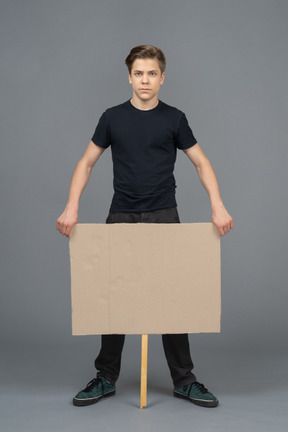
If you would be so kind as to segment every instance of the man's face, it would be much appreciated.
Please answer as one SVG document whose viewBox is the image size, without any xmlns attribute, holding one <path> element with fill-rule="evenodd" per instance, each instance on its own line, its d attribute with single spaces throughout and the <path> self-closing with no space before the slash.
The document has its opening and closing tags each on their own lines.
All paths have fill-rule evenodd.
<svg viewBox="0 0 288 432">
<path fill-rule="evenodd" d="M 164 81 L 165 73 L 161 73 L 160 67 L 157 59 L 137 59 L 133 64 L 131 72 L 129 75 L 129 82 L 132 86 L 133 90 L 133 96 L 143 101 L 148 101 L 156 97 L 156 99 L 160 88 Z"/>
</svg>

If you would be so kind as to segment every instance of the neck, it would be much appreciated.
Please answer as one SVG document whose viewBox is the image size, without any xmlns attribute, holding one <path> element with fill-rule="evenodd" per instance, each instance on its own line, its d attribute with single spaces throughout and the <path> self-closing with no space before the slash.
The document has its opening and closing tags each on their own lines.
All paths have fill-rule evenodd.
<svg viewBox="0 0 288 432">
<path fill-rule="evenodd" d="M 131 104 L 136 108 L 140 110 L 150 110 L 154 108 L 158 105 L 159 101 L 157 96 L 154 98 L 150 100 L 146 101 L 144 101 L 134 96 L 130 99 Z"/>
</svg>

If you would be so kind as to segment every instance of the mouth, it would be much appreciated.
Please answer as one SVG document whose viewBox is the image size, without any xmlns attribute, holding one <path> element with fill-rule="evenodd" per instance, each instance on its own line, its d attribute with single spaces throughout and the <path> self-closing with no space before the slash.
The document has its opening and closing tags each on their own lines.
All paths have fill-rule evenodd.
<svg viewBox="0 0 288 432">
<path fill-rule="evenodd" d="M 140 91 L 150 91 L 150 89 L 141 88 Z"/>
</svg>

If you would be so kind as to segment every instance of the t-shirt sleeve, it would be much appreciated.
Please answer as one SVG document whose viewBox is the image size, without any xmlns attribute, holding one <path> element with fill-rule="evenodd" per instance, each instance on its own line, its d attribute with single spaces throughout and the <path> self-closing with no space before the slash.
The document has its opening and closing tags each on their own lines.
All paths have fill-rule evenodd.
<svg viewBox="0 0 288 432">
<path fill-rule="evenodd" d="M 111 143 L 110 140 L 110 131 L 107 113 L 105 111 L 100 118 L 97 126 L 96 127 L 95 131 L 91 139 L 94 143 L 95 144 L 103 148 L 108 148 Z"/>
<path fill-rule="evenodd" d="M 176 142 L 177 148 L 182 149 L 187 149 L 191 147 L 197 143 L 197 141 L 193 134 L 193 133 L 189 125 L 186 117 L 184 113 L 183 112 L 179 122 L 178 129 L 176 133 Z"/>
</svg>

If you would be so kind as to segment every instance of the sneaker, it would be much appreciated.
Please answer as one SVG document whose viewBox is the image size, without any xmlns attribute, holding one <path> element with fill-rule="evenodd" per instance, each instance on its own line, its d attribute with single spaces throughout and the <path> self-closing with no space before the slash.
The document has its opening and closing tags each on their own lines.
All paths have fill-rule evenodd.
<svg viewBox="0 0 288 432">
<path fill-rule="evenodd" d="M 218 399 L 204 387 L 204 385 L 196 381 L 196 382 L 179 387 L 174 387 L 173 394 L 174 392 L 174 396 L 181 398 L 186 399 L 192 402 L 197 405 L 204 407 L 217 407 L 219 403 Z"/>
<path fill-rule="evenodd" d="M 103 398 L 114 395 L 116 391 L 115 385 L 111 384 L 102 377 L 98 377 L 93 379 L 87 384 L 86 388 L 78 393 L 73 399 L 73 405 L 78 406 L 85 406 L 94 404 Z"/>
</svg>

